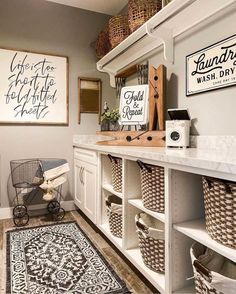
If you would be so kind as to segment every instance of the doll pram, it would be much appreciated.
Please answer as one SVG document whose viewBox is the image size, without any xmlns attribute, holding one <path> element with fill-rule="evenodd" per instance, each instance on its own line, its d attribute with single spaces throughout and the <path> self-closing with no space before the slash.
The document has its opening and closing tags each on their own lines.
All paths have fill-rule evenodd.
<svg viewBox="0 0 236 294">
<path fill-rule="evenodd" d="M 14 199 L 13 218 L 14 224 L 17 226 L 23 226 L 28 224 L 29 216 L 27 207 L 30 205 L 35 197 L 41 197 L 46 194 L 52 196 L 48 199 L 47 210 L 52 216 L 54 220 L 59 221 L 64 218 L 65 212 L 60 204 L 62 197 L 61 191 L 62 189 L 62 185 L 67 179 L 63 176 L 69 171 L 69 167 L 67 161 L 63 159 L 53 159 L 28 159 L 12 160 L 10 161 L 12 184 L 15 189 L 16 195 Z"/>
</svg>

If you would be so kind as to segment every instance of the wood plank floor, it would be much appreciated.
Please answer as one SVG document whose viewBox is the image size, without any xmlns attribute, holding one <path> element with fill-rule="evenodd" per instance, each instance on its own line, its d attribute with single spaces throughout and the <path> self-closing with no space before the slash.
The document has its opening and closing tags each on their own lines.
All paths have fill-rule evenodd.
<svg viewBox="0 0 236 294">
<path fill-rule="evenodd" d="M 159 293 L 155 289 L 151 287 L 145 279 L 141 279 L 139 274 L 125 262 L 123 258 L 113 249 L 103 237 L 100 233 L 99 230 L 95 230 L 76 210 L 71 212 L 67 212 L 63 220 L 64 221 L 71 221 L 75 220 L 86 233 L 91 240 L 97 248 L 101 251 L 103 255 L 108 261 L 119 276 L 125 281 L 127 286 L 132 293 L 140 294 L 144 294 Z M 0 267 L 0 285 L 1 293 L 5 294 L 6 274 L 6 236 L 5 232 L 12 229 L 15 229 L 12 219 L 8 219 L 4 220 L 0 220 L 0 260 L 1 258 Z M 36 217 L 31 217 L 29 223 L 26 227 L 30 227 L 38 225 L 43 225 L 53 223 L 47 216 L 38 216 Z"/>
</svg>

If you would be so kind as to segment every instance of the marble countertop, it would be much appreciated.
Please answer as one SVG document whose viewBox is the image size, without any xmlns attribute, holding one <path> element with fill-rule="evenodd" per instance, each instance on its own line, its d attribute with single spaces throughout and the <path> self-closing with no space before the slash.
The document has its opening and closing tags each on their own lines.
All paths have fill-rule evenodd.
<svg viewBox="0 0 236 294">
<path fill-rule="evenodd" d="M 142 159 L 146 159 L 174 165 L 174 164 L 189 167 L 197 168 L 227 174 L 227 178 L 234 180 L 236 180 L 236 151 L 235 144 L 236 140 L 232 140 L 232 135 L 229 141 L 229 148 L 225 148 L 226 142 L 227 141 L 224 137 L 224 148 L 212 148 L 214 145 L 206 147 L 206 143 L 204 143 L 204 148 L 196 147 L 198 148 L 178 149 L 174 149 L 158 147 L 144 147 L 122 146 L 113 146 L 97 145 L 96 142 L 104 139 L 104 137 L 96 136 L 82 136 L 74 136 L 73 146 L 112 154 L 119 154 L 122 156 L 132 157 Z"/>
</svg>

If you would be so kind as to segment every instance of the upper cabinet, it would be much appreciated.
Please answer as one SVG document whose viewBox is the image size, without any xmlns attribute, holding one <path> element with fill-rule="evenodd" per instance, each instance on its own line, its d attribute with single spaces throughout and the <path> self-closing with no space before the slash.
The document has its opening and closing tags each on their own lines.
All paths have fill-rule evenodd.
<svg viewBox="0 0 236 294">
<path fill-rule="evenodd" d="M 139 63 L 146 59 L 163 45 L 164 58 L 170 63 L 174 63 L 174 39 L 182 34 L 195 27 L 206 22 L 212 22 L 228 9 L 236 8 L 236 0 L 173 0 L 171 2 L 139 28 L 130 35 L 122 42 L 96 63 L 99 71 L 108 73 L 110 77 L 110 83 L 112 87 L 115 87 L 115 76 L 121 71 L 137 63 Z"/>
</svg>

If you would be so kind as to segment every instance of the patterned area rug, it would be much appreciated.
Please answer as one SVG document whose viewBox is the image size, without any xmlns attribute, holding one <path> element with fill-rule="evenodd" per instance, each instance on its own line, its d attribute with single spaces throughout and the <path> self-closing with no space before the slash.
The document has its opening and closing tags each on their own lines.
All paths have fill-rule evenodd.
<svg viewBox="0 0 236 294">
<path fill-rule="evenodd" d="M 87 293 L 117 293 L 130 293 L 125 284 L 115 273 L 101 254 L 92 243 L 76 222 L 69 222 L 52 225 L 35 227 L 26 229 L 19 229 L 7 232 L 7 294 L 27 294 L 31 293 L 38 294 L 59 294 L 64 293 L 68 294 Z"/>
</svg>

